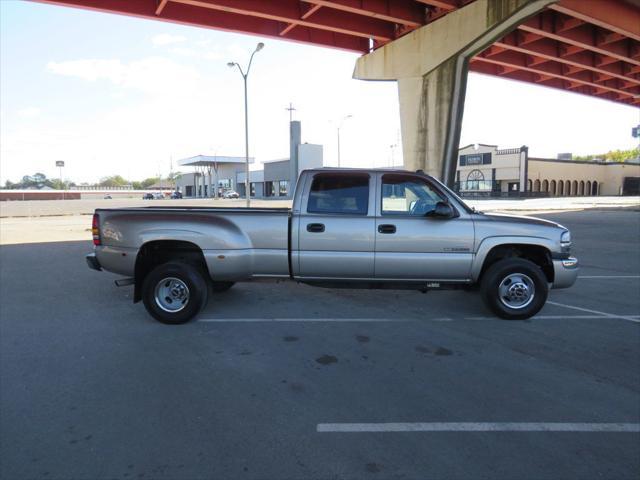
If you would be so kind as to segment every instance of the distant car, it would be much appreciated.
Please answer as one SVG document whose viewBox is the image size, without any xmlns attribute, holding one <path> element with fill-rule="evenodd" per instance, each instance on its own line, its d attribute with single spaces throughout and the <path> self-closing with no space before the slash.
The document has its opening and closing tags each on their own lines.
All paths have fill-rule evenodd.
<svg viewBox="0 0 640 480">
<path fill-rule="evenodd" d="M 110 194 L 106 194 L 103 198 L 104 199 L 112 199 L 112 196 Z"/>
<path fill-rule="evenodd" d="M 154 199 L 154 194 L 152 193 L 144 193 L 142 199 L 145 200 L 150 200 Z"/>
<path fill-rule="evenodd" d="M 155 192 L 157 193 L 153 193 L 153 198 L 161 200 L 165 198 L 163 193 L 159 192 Z"/>
<path fill-rule="evenodd" d="M 235 198 L 239 198 L 239 194 L 233 190 L 227 190 L 227 191 L 223 193 L 223 198 L 228 199 Z"/>
<path fill-rule="evenodd" d="M 175 191 L 171 193 L 170 198 L 173 199 L 182 199 L 183 197 L 182 193 L 177 191 Z"/>
</svg>

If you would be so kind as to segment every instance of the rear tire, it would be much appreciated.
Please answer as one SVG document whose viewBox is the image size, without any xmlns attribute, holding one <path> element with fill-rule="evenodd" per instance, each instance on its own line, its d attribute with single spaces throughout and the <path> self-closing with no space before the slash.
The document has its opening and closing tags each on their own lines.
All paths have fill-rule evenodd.
<svg viewBox="0 0 640 480">
<path fill-rule="evenodd" d="M 201 271 L 195 266 L 188 264 L 170 262 L 157 266 L 145 277 L 142 287 L 142 299 L 148 313 L 161 323 L 173 325 L 183 324 L 195 317 L 206 304 L 208 297 L 207 283 Z"/>
<path fill-rule="evenodd" d="M 211 291 L 214 293 L 219 293 L 224 292 L 228 290 L 234 286 L 235 282 L 225 281 L 212 281 L 211 284 Z"/>
<path fill-rule="evenodd" d="M 511 320 L 521 320 L 530 318 L 539 312 L 546 302 L 548 294 L 548 281 L 541 268 L 532 262 L 521 258 L 506 258 L 491 265 L 482 277 L 480 284 L 480 292 L 485 305 L 496 315 L 501 318 Z"/>
</svg>

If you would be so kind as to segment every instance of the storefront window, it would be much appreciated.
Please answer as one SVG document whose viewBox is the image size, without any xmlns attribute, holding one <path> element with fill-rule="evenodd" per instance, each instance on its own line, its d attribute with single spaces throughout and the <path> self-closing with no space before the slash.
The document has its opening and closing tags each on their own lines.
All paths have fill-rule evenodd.
<svg viewBox="0 0 640 480">
<path fill-rule="evenodd" d="M 275 196 L 274 185 L 272 181 L 268 181 L 266 182 L 265 183 L 265 196 L 270 197 Z"/>
<path fill-rule="evenodd" d="M 279 182 L 279 196 L 287 196 L 288 190 L 288 181 L 283 180 Z"/>
</svg>

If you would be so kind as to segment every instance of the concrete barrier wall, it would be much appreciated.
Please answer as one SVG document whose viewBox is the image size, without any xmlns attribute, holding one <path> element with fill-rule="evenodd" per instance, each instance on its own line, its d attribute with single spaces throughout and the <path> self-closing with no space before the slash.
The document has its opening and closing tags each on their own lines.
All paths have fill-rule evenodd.
<svg viewBox="0 0 640 480">
<path fill-rule="evenodd" d="M 0 191 L 0 201 L 13 201 L 36 200 L 60 200 L 64 199 L 68 200 L 81 198 L 81 192 L 53 191 L 49 190 L 45 191 L 17 191 Z"/>
</svg>

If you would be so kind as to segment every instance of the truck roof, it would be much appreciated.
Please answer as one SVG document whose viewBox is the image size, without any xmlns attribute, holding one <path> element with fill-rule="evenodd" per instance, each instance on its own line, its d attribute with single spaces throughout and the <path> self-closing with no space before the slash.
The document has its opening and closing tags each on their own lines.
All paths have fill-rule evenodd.
<svg viewBox="0 0 640 480">
<path fill-rule="evenodd" d="M 319 168 L 314 168 L 302 170 L 305 172 L 334 172 L 338 173 L 343 172 L 347 172 L 351 173 L 356 172 L 368 172 L 366 173 L 374 172 L 391 173 L 412 174 L 416 174 L 428 175 L 421 170 L 415 171 L 408 170 L 404 169 L 383 167 L 381 168 L 362 168 L 340 167 L 323 167 Z"/>
</svg>

